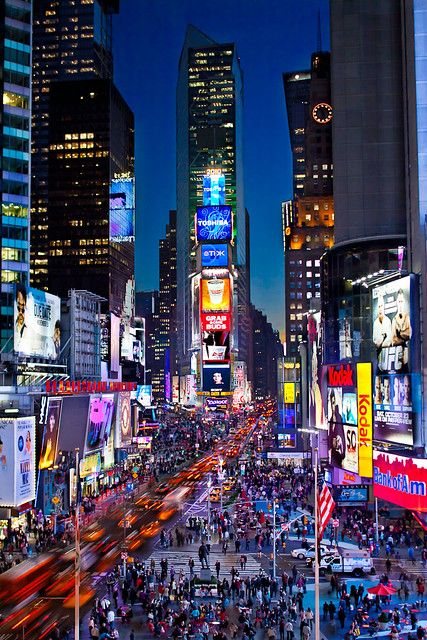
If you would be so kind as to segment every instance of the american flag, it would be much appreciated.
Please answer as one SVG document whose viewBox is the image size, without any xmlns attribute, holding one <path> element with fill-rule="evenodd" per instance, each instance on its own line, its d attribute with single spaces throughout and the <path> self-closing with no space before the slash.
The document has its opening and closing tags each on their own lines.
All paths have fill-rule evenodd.
<svg viewBox="0 0 427 640">
<path fill-rule="evenodd" d="M 323 536 L 324 531 L 331 517 L 335 507 L 335 503 L 333 499 L 330 491 L 328 487 L 324 484 L 322 489 L 318 497 L 318 539 L 321 540 Z"/>
</svg>

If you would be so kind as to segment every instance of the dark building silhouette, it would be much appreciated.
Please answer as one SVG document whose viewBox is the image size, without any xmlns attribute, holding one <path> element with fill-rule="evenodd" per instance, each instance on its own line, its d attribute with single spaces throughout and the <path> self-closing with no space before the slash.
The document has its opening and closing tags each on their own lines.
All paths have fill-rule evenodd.
<svg viewBox="0 0 427 640">
<path fill-rule="evenodd" d="M 153 375 L 155 376 L 157 371 L 156 348 L 160 324 L 159 319 L 160 316 L 159 291 L 142 291 L 135 294 L 135 310 L 136 316 L 145 319 L 145 363 L 144 374 L 145 384 L 153 384 Z"/>
<path fill-rule="evenodd" d="M 281 343 L 278 331 L 275 331 L 265 315 L 251 304 L 251 313 L 253 337 L 253 394 L 254 398 L 260 400 L 268 396 L 277 397 L 278 381 L 278 361 L 283 355 L 283 347 Z"/>
</svg>

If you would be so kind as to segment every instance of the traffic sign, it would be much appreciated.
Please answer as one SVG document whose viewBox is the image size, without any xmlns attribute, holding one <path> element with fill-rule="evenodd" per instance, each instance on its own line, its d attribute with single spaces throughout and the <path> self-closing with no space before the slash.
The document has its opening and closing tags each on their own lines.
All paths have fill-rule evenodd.
<svg viewBox="0 0 427 640">
<path fill-rule="evenodd" d="M 52 502 L 55 506 L 56 505 L 60 503 L 60 498 L 58 496 L 54 496 L 53 498 L 52 496 Z"/>
<path fill-rule="evenodd" d="M 335 518 L 332 522 L 333 528 L 338 528 L 340 523 L 339 524 L 339 519 Z"/>
<path fill-rule="evenodd" d="M 121 558 L 122 560 L 126 560 L 128 557 L 128 556 L 127 552 L 121 552 Z"/>
<path fill-rule="evenodd" d="M 134 484 L 132 482 L 128 482 L 126 488 L 127 491 L 129 492 L 133 491 L 134 487 Z"/>
<path fill-rule="evenodd" d="M 138 475 L 135 471 L 132 475 L 132 476 L 135 480 L 138 476 Z"/>
<path fill-rule="evenodd" d="M 285 532 L 289 530 L 289 527 L 287 523 L 282 523 L 281 526 L 282 531 L 286 531 Z"/>
</svg>

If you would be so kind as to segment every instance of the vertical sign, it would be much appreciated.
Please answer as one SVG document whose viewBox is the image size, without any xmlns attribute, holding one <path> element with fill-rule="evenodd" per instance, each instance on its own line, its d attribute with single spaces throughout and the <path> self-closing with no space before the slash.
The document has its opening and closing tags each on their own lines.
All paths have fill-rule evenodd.
<svg viewBox="0 0 427 640">
<path fill-rule="evenodd" d="M 359 475 L 366 477 L 372 477 L 373 467 L 372 468 L 373 444 L 373 409 L 372 380 L 372 367 L 371 363 L 357 363 L 357 400 L 358 422 L 359 448 Z"/>
</svg>

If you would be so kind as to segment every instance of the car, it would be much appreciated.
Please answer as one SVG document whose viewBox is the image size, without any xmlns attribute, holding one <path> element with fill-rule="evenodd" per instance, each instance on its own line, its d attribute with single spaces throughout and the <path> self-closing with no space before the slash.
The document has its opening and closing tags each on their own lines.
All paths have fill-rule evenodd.
<svg viewBox="0 0 427 640">
<path fill-rule="evenodd" d="M 292 557 L 301 560 L 309 558 L 314 558 L 315 552 L 315 545 L 310 545 L 308 549 L 300 548 L 294 549 L 290 552 Z M 323 544 L 320 544 L 320 550 L 321 556 L 329 555 L 336 553 L 336 550 Z"/>
</svg>

